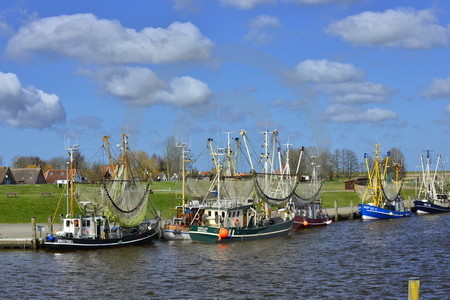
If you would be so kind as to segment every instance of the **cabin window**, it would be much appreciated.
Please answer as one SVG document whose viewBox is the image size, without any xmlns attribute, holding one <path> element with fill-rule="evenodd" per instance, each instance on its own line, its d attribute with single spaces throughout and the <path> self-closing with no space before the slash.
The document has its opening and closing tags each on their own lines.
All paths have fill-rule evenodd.
<svg viewBox="0 0 450 300">
<path fill-rule="evenodd" d="M 66 220 L 66 227 L 70 227 L 70 221 L 68 220 Z"/>
<path fill-rule="evenodd" d="M 215 216 L 219 215 L 218 214 L 217 210 L 216 212 L 215 210 Z"/>
<path fill-rule="evenodd" d="M 222 212 L 222 218 L 225 218 L 225 212 Z"/>
<path fill-rule="evenodd" d="M 228 213 L 228 218 L 232 217 L 231 216 L 231 213 L 229 211 Z"/>
<path fill-rule="evenodd" d="M 236 212 L 234 210 L 232 216 L 233 217 L 235 217 Z"/>
<path fill-rule="evenodd" d="M 208 216 L 211 216 L 211 211 L 208 211 Z"/>
<path fill-rule="evenodd" d="M 75 220 L 74 221 L 74 227 L 78 228 L 79 226 L 79 220 L 77 219 Z"/>
<path fill-rule="evenodd" d="M 240 213 L 240 211 L 237 212 L 237 217 L 239 217 Z"/>
</svg>

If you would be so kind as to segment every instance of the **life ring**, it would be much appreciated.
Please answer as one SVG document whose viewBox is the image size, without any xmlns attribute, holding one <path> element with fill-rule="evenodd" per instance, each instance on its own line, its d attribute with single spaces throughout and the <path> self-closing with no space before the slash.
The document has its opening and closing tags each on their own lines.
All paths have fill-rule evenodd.
<svg viewBox="0 0 450 300">
<path fill-rule="evenodd" d="M 235 227 L 240 227 L 240 223 L 239 219 L 235 219 L 233 223 Z"/>
</svg>

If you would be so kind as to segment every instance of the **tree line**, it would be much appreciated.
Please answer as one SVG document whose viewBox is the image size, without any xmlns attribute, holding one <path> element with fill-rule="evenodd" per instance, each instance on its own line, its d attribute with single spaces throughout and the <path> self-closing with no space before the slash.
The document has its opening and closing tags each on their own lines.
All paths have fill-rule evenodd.
<svg viewBox="0 0 450 300">
<path fill-rule="evenodd" d="M 312 147 L 305 147 L 299 171 L 300 175 L 311 175 L 314 167 L 318 176 L 326 180 L 337 180 L 348 179 L 366 175 L 366 167 L 362 155 L 359 156 L 352 150 L 345 148 L 335 149 L 332 153 L 328 148 Z M 136 176 L 142 178 L 148 176 L 154 178 L 159 174 L 164 173 L 168 179 L 174 174 L 181 174 L 183 149 L 177 143 L 175 137 L 171 136 L 164 141 L 162 155 L 154 154 L 149 155 L 146 151 L 133 151 L 133 157 L 130 161 L 134 170 L 138 170 Z M 12 165 L 13 168 L 23 168 L 38 167 L 45 171 L 53 169 L 64 169 L 68 168 L 68 157 L 55 157 L 48 160 L 44 160 L 37 156 L 17 156 L 13 158 Z M 77 151 L 74 158 L 75 168 L 79 170 L 83 170 L 83 176 L 94 181 L 102 177 L 102 167 L 106 162 L 94 161 L 87 161 L 83 154 Z M 393 179 L 398 174 L 402 179 L 405 174 L 404 156 L 400 149 L 396 148 L 391 148 L 388 169 L 388 176 Z M 289 159 L 290 170 L 296 170 L 300 152 L 302 148 L 290 149 Z M 196 174 L 199 172 L 189 163 L 186 167 L 189 174 Z M 373 155 L 369 154 L 369 165 L 371 165 L 373 160 Z M 212 165 L 210 170 L 202 170 L 214 172 Z M 381 157 L 387 155 L 379 153 Z"/>
</svg>

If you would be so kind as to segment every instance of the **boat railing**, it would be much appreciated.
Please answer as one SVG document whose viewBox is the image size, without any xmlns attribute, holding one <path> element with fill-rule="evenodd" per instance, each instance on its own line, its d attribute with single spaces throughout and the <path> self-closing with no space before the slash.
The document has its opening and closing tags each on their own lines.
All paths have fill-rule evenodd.
<svg viewBox="0 0 450 300">
<path fill-rule="evenodd" d="M 210 199 L 211 200 L 206 200 L 204 203 L 205 206 L 215 206 L 225 208 L 233 208 L 238 207 L 244 205 L 248 205 L 253 203 L 251 200 L 247 199 L 228 199 L 224 200 Z"/>
</svg>

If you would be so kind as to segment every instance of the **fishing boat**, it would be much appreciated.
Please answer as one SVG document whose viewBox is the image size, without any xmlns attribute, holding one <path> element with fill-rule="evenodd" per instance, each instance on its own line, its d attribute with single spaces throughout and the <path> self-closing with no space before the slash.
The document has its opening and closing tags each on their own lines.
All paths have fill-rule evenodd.
<svg viewBox="0 0 450 300">
<path fill-rule="evenodd" d="M 450 212 L 450 202 L 447 187 L 447 182 L 445 176 L 445 171 L 441 159 L 441 155 L 438 154 L 435 169 L 431 171 L 431 163 L 432 165 L 430 150 L 427 150 L 426 158 L 425 162 L 422 154 L 421 157 L 421 168 L 422 166 L 421 183 L 417 200 L 414 201 L 414 205 L 412 211 L 418 214 L 428 214 Z M 442 170 L 439 172 L 439 167 Z"/>
<path fill-rule="evenodd" d="M 225 243 L 263 239 L 275 237 L 288 236 L 293 223 L 293 213 L 284 207 L 273 211 L 267 200 L 286 202 L 292 194 L 296 184 L 296 180 L 288 180 L 284 175 L 266 172 L 259 174 L 254 171 L 252 160 L 249 156 L 252 171 L 247 174 L 237 173 L 235 167 L 236 156 L 239 152 L 240 143 L 238 138 L 235 139 L 236 145 L 235 150 L 231 151 L 230 140 L 228 135 L 228 145 L 222 153 L 224 159 L 220 159 L 221 154 L 213 149 L 212 138 L 208 140 L 209 149 L 214 162 L 215 175 L 206 192 L 202 205 L 202 209 L 196 217 L 197 223 L 193 223 L 190 227 L 189 233 L 193 241 L 212 243 Z M 268 137 L 268 132 L 265 132 L 266 136 L 264 159 L 265 170 L 269 170 Z M 199 190 L 199 185 L 205 185 L 204 181 L 198 180 L 196 185 L 192 184 L 195 190 Z M 246 133 L 242 130 L 241 135 L 244 139 L 247 152 L 249 154 L 246 137 Z M 277 137 L 277 130 L 273 134 Z"/>
<path fill-rule="evenodd" d="M 193 222 L 195 214 L 197 215 L 200 208 L 200 202 L 197 200 L 193 200 L 186 203 L 185 193 L 186 187 L 186 164 L 191 161 L 187 158 L 186 143 L 182 143 L 176 146 L 182 148 L 182 181 L 181 204 L 175 207 L 176 211 L 176 215 L 172 219 L 170 223 L 164 224 L 162 233 L 162 237 L 166 240 L 179 240 L 190 241 L 191 239 L 189 232 L 189 225 Z"/>
<path fill-rule="evenodd" d="M 368 178 L 367 185 L 354 184 L 355 191 L 362 201 L 359 205 L 359 212 L 363 220 L 378 219 L 393 219 L 412 216 L 412 212 L 404 208 L 403 200 L 400 195 L 402 184 L 399 179 L 398 170 L 397 168 L 395 180 L 388 180 L 387 174 L 390 153 L 389 151 L 384 159 L 380 159 L 379 148 L 379 144 L 375 144 L 375 157 L 371 168 L 369 165 L 369 156 L 367 153 L 364 155 Z"/>
<path fill-rule="evenodd" d="M 158 237 L 159 218 L 146 219 L 148 198 L 151 183 L 148 179 L 148 172 L 143 172 L 139 175 L 132 172 L 130 165 L 130 153 L 126 134 L 122 134 L 121 154 L 118 160 L 114 161 L 108 142 L 109 137 L 105 136 L 103 140 L 110 159 L 109 169 L 111 177 L 103 176 L 101 184 L 85 183 L 75 181 L 74 156 L 77 150 L 77 146 L 68 147 L 70 163 L 70 175 L 67 181 L 68 197 L 68 203 L 67 214 L 62 219 L 61 228 L 45 238 L 44 248 L 62 250 L 71 249 L 82 249 L 105 248 L 133 245 L 150 243 Z M 79 204 L 82 214 L 75 215 L 75 203 Z"/>
<path fill-rule="evenodd" d="M 323 211 L 322 204 L 320 198 L 313 202 L 307 202 L 305 203 L 298 199 L 294 200 L 296 204 L 295 215 L 292 228 L 294 231 L 298 229 L 304 228 L 308 228 L 320 226 L 325 226 L 331 224 L 332 222 L 327 213 Z"/>
<path fill-rule="evenodd" d="M 331 224 L 332 222 L 327 213 L 323 211 L 322 202 L 320 196 L 320 191 L 323 185 L 323 181 L 318 178 L 317 171 L 317 167 L 314 155 L 311 157 L 312 175 L 310 179 L 301 179 L 295 191 L 291 201 L 295 215 L 292 230 L 295 231 L 299 229 L 321 226 L 325 226 Z M 302 147 L 300 156 L 300 160 L 305 149 Z"/>
</svg>

